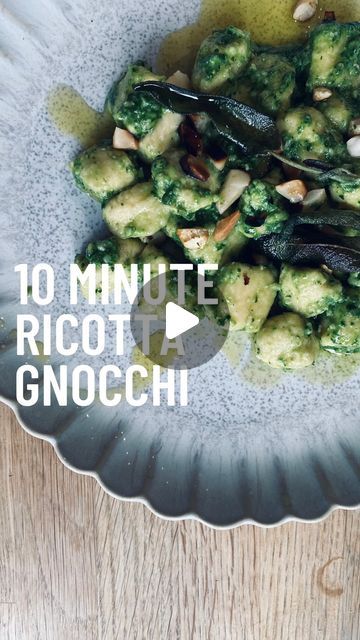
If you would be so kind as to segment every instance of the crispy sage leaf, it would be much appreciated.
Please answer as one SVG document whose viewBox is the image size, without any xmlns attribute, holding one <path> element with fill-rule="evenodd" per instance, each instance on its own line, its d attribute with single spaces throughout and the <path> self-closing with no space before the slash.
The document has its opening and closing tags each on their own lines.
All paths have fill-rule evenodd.
<svg viewBox="0 0 360 640">
<path fill-rule="evenodd" d="M 243 153 L 256 154 L 279 149 L 281 145 L 281 137 L 275 123 L 272 119 L 256 110 L 229 97 L 204 94 L 180 88 L 174 85 L 161 82 L 148 81 L 134 86 L 134 91 L 147 91 L 155 99 L 168 109 L 177 113 L 184 114 L 207 113 L 212 120 L 219 134 L 239 146 Z"/>
<path fill-rule="evenodd" d="M 291 264 L 308 265 L 316 265 L 325 264 L 328 268 L 339 271 L 352 272 L 360 271 L 360 238 L 349 238 L 341 236 L 330 236 L 320 233 L 304 231 L 299 230 L 293 235 L 289 237 L 288 236 L 273 234 L 268 236 L 264 236 L 259 242 L 265 254 L 274 259 Z"/>
<path fill-rule="evenodd" d="M 316 179 L 319 184 L 326 186 L 334 181 L 339 182 L 343 182 L 360 181 L 360 176 L 355 174 L 346 167 L 340 168 L 335 168 L 325 172 L 321 173 Z"/>
<path fill-rule="evenodd" d="M 302 163 L 308 167 L 318 169 L 323 172 L 329 171 L 333 169 L 334 167 L 328 163 L 322 161 L 317 159 L 313 159 L 309 158 L 311 159 L 305 159 Z"/>
<path fill-rule="evenodd" d="M 294 226 L 307 224 L 314 225 L 325 225 L 345 227 L 350 227 L 357 230 L 360 230 L 360 213 L 349 210 L 341 210 L 324 208 L 311 212 L 304 212 L 293 216 L 293 222 Z"/>
<path fill-rule="evenodd" d="M 276 159 L 282 163 L 297 169 L 308 175 L 316 177 L 324 172 L 318 168 L 309 166 L 294 160 L 288 158 L 277 152 L 272 151 L 271 155 Z"/>
<path fill-rule="evenodd" d="M 330 168 L 324 163 L 310 160 L 303 163 L 292 160 L 272 150 L 271 155 L 282 163 L 292 167 L 298 169 L 305 174 L 311 177 L 320 184 L 324 186 L 328 185 L 332 181 L 345 182 L 356 181 L 360 180 L 360 176 L 355 174 L 348 167 L 336 168 Z"/>
</svg>

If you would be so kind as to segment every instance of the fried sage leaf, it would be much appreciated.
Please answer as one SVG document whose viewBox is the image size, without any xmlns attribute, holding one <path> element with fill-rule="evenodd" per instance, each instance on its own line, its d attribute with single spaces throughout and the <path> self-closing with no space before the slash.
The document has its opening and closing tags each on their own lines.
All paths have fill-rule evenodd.
<svg viewBox="0 0 360 640">
<path fill-rule="evenodd" d="M 329 184 L 333 181 L 344 182 L 358 181 L 360 176 L 353 173 L 350 168 L 344 167 L 340 168 L 332 167 L 321 162 L 311 160 L 302 162 L 303 163 L 289 159 L 273 150 L 270 154 L 282 163 L 297 169 L 312 178 L 321 185 L 325 186 Z"/>
<path fill-rule="evenodd" d="M 319 175 L 316 179 L 319 184 L 326 186 L 335 181 L 338 182 L 347 182 L 358 181 L 360 180 L 360 176 L 355 174 L 347 168 L 343 167 L 341 168 L 335 168 L 324 172 Z"/>
<path fill-rule="evenodd" d="M 281 162 L 281 163 L 297 169 L 302 172 L 306 174 L 315 178 L 319 175 L 321 175 L 322 171 L 315 167 L 311 167 L 302 163 L 288 158 L 277 152 L 273 151 L 271 154 L 274 158 Z"/>
<path fill-rule="evenodd" d="M 271 118 L 236 100 L 228 97 L 204 94 L 180 88 L 174 85 L 161 82 L 149 81 L 134 86 L 134 91 L 145 91 L 150 93 L 153 98 L 172 111 L 183 114 L 207 113 L 213 122 L 218 133 L 237 145 L 243 153 L 255 154 L 279 149 L 281 145 L 281 137 L 275 123 Z"/>
<path fill-rule="evenodd" d="M 281 234 L 281 235 L 274 234 L 266 236 L 259 241 L 265 254 L 274 259 L 291 264 L 310 265 L 314 265 L 325 264 L 328 268 L 339 271 L 352 272 L 360 271 L 360 238 L 350 238 L 337 235 L 331 236 L 318 232 L 297 230 L 296 234 L 290 236 Z"/>
<path fill-rule="evenodd" d="M 360 213 L 349 210 L 341 210 L 324 208 L 317 211 L 309 212 L 303 212 L 294 216 L 293 215 L 292 223 L 294 226 L 299 225 L 328 225 L 338 227 L 350 227 L 353 229 L 360 230 Z"/>
</svg>

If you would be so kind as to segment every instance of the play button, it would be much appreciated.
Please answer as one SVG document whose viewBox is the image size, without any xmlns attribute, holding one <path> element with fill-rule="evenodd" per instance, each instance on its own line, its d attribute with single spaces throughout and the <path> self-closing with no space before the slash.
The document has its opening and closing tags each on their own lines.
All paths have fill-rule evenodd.
<svg viewBox="0 0 360 640">
<path fill-rule="evenodd" d="M 168 302 L 166 305 L 166 326 L 165 331 L 167 340 L 172 340 L 186 332 L 199 324 L 199 318 L 194 314 L 172 302 Z"/>
<path fill-rule="evenodd" d="M 216 291 L 211 285 L 212 275 L 207 275 L 206 280 L 201 274 L 194 272 L 187 272 L 180 297 L 176 271 L 169 271 L 150 280 L 141 288 L 131 309 L 130 324 L 133 337 L 137 347 L 148 360 L 165 368 L 189 369 L 201 366 L 216 356 L 221 349 L 226 339 L 229 327 L 227 319 L 219 321 L 216 312 L 217 308 Z"/>
</svg>

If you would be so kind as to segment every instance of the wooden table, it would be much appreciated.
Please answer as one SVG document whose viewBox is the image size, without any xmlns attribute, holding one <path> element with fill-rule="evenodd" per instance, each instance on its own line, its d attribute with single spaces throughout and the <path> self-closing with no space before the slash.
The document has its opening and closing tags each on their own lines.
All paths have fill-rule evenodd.
<svg viewBox="0 0 360 640">
<path fill-rule="evenodd" d="M 79 475 L 65 468 L 59 461 L 49 444 L 28 435 L 20 428 L 9 409 L 0 404 L 1 443 L 0 462 L 1 497 L 0 504 L 0 640 L 206 640 L 360 640 L 359 608 L 360 604 L 360 512 L 338 510 L 318 524 L 290 523 L 270 530 L 247 525 L 230 531 L 216 531 L 196 522 L 170 522 L 159 519 L 141 504 L 123 503 L 107 495 L 92 478 Z"/>
</svg>

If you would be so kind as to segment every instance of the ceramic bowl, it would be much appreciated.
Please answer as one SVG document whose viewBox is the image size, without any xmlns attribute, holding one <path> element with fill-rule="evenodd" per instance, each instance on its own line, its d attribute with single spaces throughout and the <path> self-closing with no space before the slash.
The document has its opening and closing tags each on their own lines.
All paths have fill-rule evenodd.
<svg viewBox="0 0 360 640">
<path fill-rule="evenodd" d="M 104 233 L 99 207 L 74 186 L 67 164 L 80 148 L 80 142 L 62 132 L 54 122 L 54 96 L 62 97 L 66 109 L 67 89 L 59 93 L 58 86 L 73 87 L 91 107 L 101 111 L 108 88 L 132 60 L 144 59 L 152 63 L 163 36 L 194 19 L 194 1 L 144 0 L 138 4 L 120 0 L 79 0 L 70 4 L 64 0 L 4 0 L 0 32 L 3 54 L 0 58 L 0 122 L 1 202 L 0 301 L 1 307 L 0 394 L 13 407 L 25 429 L 52 442 L 62 460 L 76 470 L 93 475 L 116 497 L 143 501 L 159 514 L 169 518 L 196 517 L 211 525 L 225 527 L 249 521 L 270 525 L 291 517 L 308 520 L 319 518 L 335 505 L 351 507 L 360 502 L 359 365 L 355 358 L 343 359 L 323 355 L 318 365 L 305 372 L 282 375 L 255 362 L 248 339 L 242 336 L 230 337 L 224 350 L 205 366 L 189 372 L 189 407 L 153 407 L 150 403 L 137 409 L 122 404 L 112 409 L 97 403 L 84 409 L 71 403 L 65 408 L 57 405 L 42 406 L 41 400 L 33 407 L 19 407 L 16 402 L 15 373 L 25 357 L 16 355 L 16 314 L 74 313 L 68 302 L 67 273 L 75 254 L 90 240 Z M 13 268 L 18 263 L 33 265 L 40 262 L 51 263 L 57 276 L 55 301 L 46 309 L 32 304 L 20 306 L 18 277 Z M 113 360 L 110 335 L 108 352 L 96 360 L 96 368 Z M 75 310 L 80 319 L 90 310 L 83 302 Z M 44 358 L 26 358 L 41 368 Z M 71 363 L 92 361 L 77 355 Z M 58 367 L 59 359 L 51 356 L 47 361 Z M 99 304 L 95 312 L 106 313 Z"/>
</svg>

